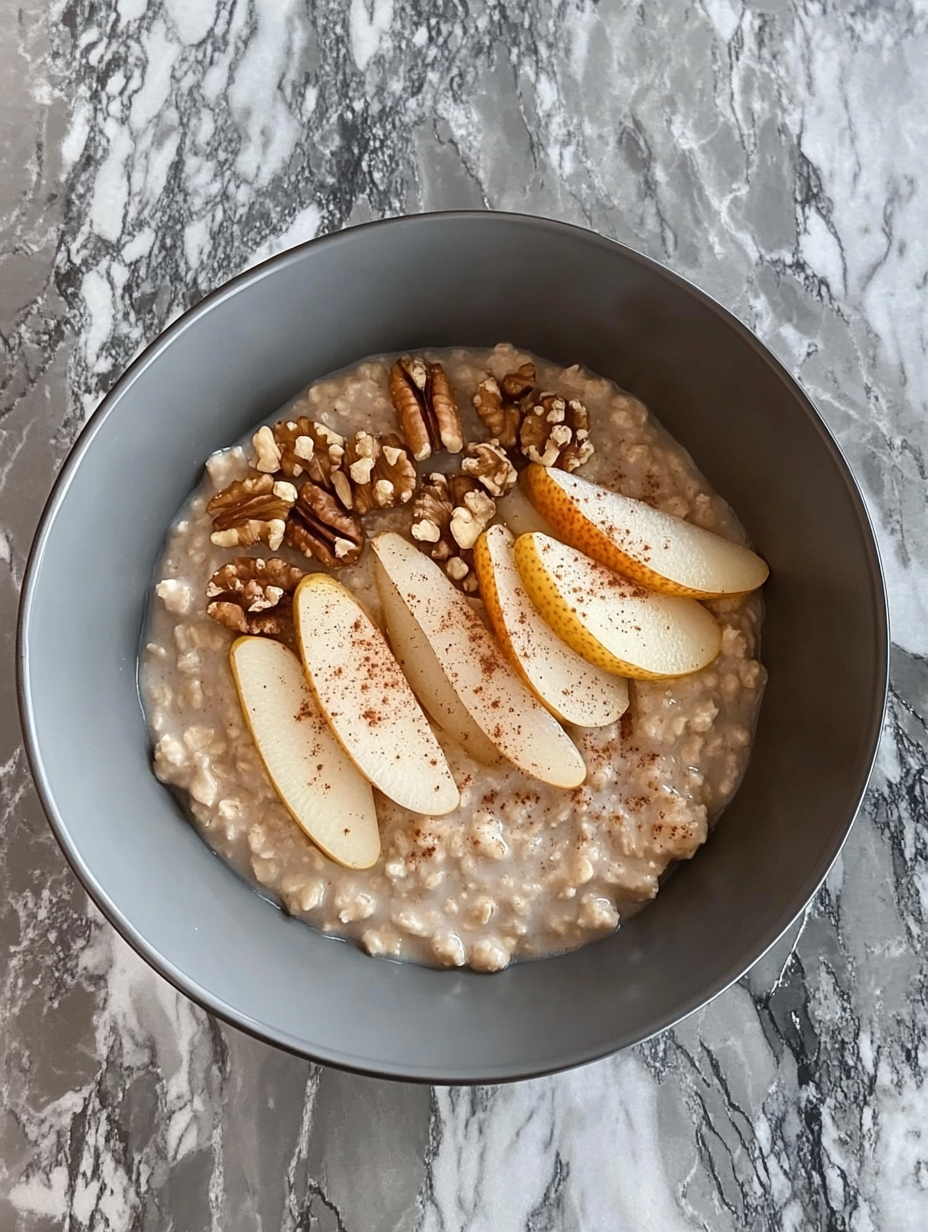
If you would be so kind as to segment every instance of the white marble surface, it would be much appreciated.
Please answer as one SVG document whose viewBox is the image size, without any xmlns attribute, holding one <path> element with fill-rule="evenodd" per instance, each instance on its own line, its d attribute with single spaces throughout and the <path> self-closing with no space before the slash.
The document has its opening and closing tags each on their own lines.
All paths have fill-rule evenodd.
<svg viewBox="0 0 928 1232">
<path fill-rule="evenodd" d="M 801 1229 L 920 1232 L 928 1226 L 928 843 L 925 827 L 928 696 L 928 539 L 925 514 L 928 429 L 928 5 L 920 0 L 522 0 L 111 0 L 25 0 L 0 6 L 0 634 L 3 655 L 0 735 L 0 1229 L 355 1232 L 590 1232 Z M 876 777 L 844 854 L 798 930 L 717 1002 L 658 1040 L 578 1072 L 504 1088 L 434 1090 L 381 1083 L 314 1068 L 221 1027 L 155 977 L 86 903 L 49 834 L 30 783 L 15 716 L 12 643 L 17 595 L 32 533 L 54 473 L 83 420 L 132 356 L 175 315 L 232 274 L 288 244 L 374 216 L 458 206 L 519 209 L 578 222 L 629 243 L 698 282 L 746 321 L 802 381 L 849 454 L 879 531 L 891 593 L 894 646 L 891 702 Z"/>
</svg>

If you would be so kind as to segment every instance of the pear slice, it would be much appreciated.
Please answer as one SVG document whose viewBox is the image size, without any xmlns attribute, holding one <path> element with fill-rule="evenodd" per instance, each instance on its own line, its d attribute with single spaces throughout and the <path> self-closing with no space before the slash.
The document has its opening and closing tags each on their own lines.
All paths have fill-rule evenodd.
<svg viewBox="0 0 928 1232">
<path fill-rule="evenodd" d="M 386 796 L 413 812 L 438 816 L 454 811 L 461 799 L 441 747 L 408 682 L 381 632 L 352 593 L 330 576 L 318 573 L 305 576 L 295 591 L 293 606 L 297 640 L 313 696 L 339 742 L 366 778 Z"/>
<path fill-rule="evenodd" d="M 711 613 L 694 599 L 656 594 L 616 574 L 572 547 L 538 532 L 517 538 L 514 548 L 515 562 L 528 595 L 556 634 L 588 661 L 619 675 L 642 679 L 657 679 L 688 674 L 703 668 L 715 658 L 721 646 L 721 631 Z"/>
<path fill-rule="evenodd" d="M 557 537 L 556 532 L 545 520 L 531 502 L 522 487 L 517 484 L 504 495 L 496 498 L 497 518 L 517 537 L 522 534 L 538 531 Z"/>
<path fill-rule="evenodd" d="M 281 643 L 264 637 L 248 636 L 237 638 L 230 650 L 231 667 L 244 716 L 265 768 L 285 807 L 311 840 L 330 858 L 350 869 L 371 868 L 380 855 L 380 836 L 371 786 L 344 751 L 318 711 L 299 659 Z"/>
<path fill-rule="evenodd" d="M 615 722 L 629 706 L 628 681 L 588 662 L 566 644 L 545 621 L 526 593 L 516 566 L 513 553 L 514 537 L 506 527 L 496 524 L 482 534 L 475 546 L 474 564 L 491 626 L 509 659 L 540 701 L 559 719 L 578 726 L 599 727 Z"/>
<path fill-rule="evenodd" d="M 529 500 L 563 540 L 609 568 L 659 592 L 674 595 L 707 598 L 748 593 L 764 584 L 769 572 L 766 563 L 750 549 L 689 522 L 592 483 L 578 475 L 532 463 L 521 477 Z"/>
<path fill-rule="evenodd" d="M 414 692 L 426 710 L 443 730 L 461 745 L 472 758 L 485 764 L 499 763 L 502 758 L 500 750 L 474 721 L 442 669 L 429 641 L 393 582 L 380 565 L 375 562 L 375 574 L 385 622 L 393 652 Z"/>
<path fill-rule="evenodd" d="M 457 590 L 438 565 L 400 535 L 387 532 L 372 539 L 378 582 L 391 641 L 401 664 L 426 709 L 466 748 L 472 747 L 473 727 L 483 736 L 482 751 L 487 744 L 529 776 L 560 787 L 575 787 L 585 779 L 586 769 L 579 751 L 552 715 L 537 700 L 509 665 L 497 642 L 463 594 Z"/>
</svg>

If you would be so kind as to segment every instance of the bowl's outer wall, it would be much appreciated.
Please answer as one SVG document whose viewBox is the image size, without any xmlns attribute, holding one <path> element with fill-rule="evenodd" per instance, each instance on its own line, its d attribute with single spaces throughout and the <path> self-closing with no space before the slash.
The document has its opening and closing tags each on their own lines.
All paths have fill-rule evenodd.
<svg viewBox="0 0 928 1232">
<path fill-rule="evenodd" d="M 606 1054 L 675 1021 L 736 978 L 795 918 L 839 849 L 866 784 L 886 692 L 886 619 L 878 561 L 860 498 L 837 451 L 801 392 L 744 328 L 685 283 L 626 249 L 564 225 L 503 215 L 429 215 L 359 228 L 295 250 L 239 279 L 186 316 L 130 370 L 83 436 L 52 500 L 31 562 L 22 615 L 22 683 L 27 732 L 39 787 L 69 858 L 108 916 L 162 973 L 209 1008 L 274 1042 L 327 1062 L 394 1076 L 450 1081 L 495 1080 L 543 1072 Z M 376 961 L 314 932 L 268 905 L 209 850 L 150 771 L 150 746 L 136 691 L 137 650 L 146 594 L 166 528 L 201 473 L 202 461 L 320 376 L 372 353 L 429 346 L 490 345 L 504 339 L 565 364 L 578 361 L 643 397 L 735 509 L 771 566 L 763 652 L 770 676 L 751 765 L 740 792 L 707 847 L 666 885 L 657 901 L 611 938 L 562 958 L 518 965 L 493 978 Z"/>
</svg>

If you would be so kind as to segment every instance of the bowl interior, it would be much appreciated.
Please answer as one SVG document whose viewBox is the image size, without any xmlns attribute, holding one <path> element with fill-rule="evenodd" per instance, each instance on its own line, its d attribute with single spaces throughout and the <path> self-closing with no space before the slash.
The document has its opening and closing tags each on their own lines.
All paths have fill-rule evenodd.
<svg viewBox="0 0 928 1232">
<path fill-rule="evenodd" d="M 124 376 L 78 442 L 49 504 L 31 560 L 21 615 L 21 686 L 29 749 L 47 810 L 69 859 L 97 902 L 129 941 L 181 990 L 246 1030 L 322 1061 L 401 1078 L 492 1081 L 549 1071 L 608 1053 L 673 1022 L 731 982 L 778 937 L 818 885 L 842 843 L 866 785 L 881 721 L 886 679 L 886 612 L 877 554 L 860 498 L 836 447 L 800 390 L 749 333 L 711 301 L 663 269 L 624 248 L 563 225 L 505 214 L 428 215 L 357 228 L 286 253 L 221 289 L 174 325 Z M 371 353 L 427 346 L 487 346 L 506 339 L 561 363 L 580 362 L 641 396 L 732 505 L 771 568 L 762 654 L 770 674 L 752 759 L 742 788 L 706 847 L 668 882 L 658 899 L 614 936 L 566 956 L 517 966 L 491 977 L 375 961 L 290 919 L 250 889 L 200 839 L 150 770 L 150 747 L 137 692 L 137 649 L 149 581 L 168 525 L 201 472 L 203 461 L 316 378 Z"/>
</svg>

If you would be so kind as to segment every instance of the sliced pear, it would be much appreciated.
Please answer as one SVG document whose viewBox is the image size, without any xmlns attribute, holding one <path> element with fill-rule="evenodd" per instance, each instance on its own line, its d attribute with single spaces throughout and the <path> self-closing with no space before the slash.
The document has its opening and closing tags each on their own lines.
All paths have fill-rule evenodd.
<svg viewBox="0 0 928 1232">
<path fill-rule="evenodd" d="M 616 574 L 570 546 L 538 532 L 519 537 L 514 546 L 515 562 L 528 595 L 556 634 L 588 661 L 619 675 L 642 679 L 655 679 L 690 674 L 714 660 L 721 646 L 721 630 L 712 615 L 694 599 L 655 594 Z"/>
<path fill-rule="evenodd" d="M 372 539 L 376 565 L 376 573 L 392 645 L 419 698 L 437 721 L 467 748 L 475 727 L 484 741 L 528 775 L 557 786 L 575 787 L 585 779 L 585 766 L 577 748 L 550 713 L 539 702 L 510 667 L 497 642 L 462 593 L 457 590 L 438 565 L 400 535 L 387 532 Z M 416 626 L 416 636 L 409 637 L 410 625 Z"/>
<path fill-rule="evenodd" d="M 514 536 L 537 531 L 557 537 L 556 533 L 549 523 L 545 520 L 531 502 L 521 486 L 517 485 L 503 496 L 496 498 L 497 516 L 502 523 L 510 529 Z"/>
<path fill-rule="evenodd" d="M 301 656 L 316 703 L 340 743 L 367 779 L 390 799 L 413 812 L 438 816 L 455 810 L 461 799 L 443 752 L 426 717 L 382 633 L 352 593 L 332 577 L 319 573 L 305 576 L 294 594 L 294 620 Z"/>
<path fill-rule="evenodd" d="M 458 695 L 445 675 L 427 638 L 393 583 L 381 567 L 375 563 L 375 574 L 385 622 L 393 652 L 413 690 L 426 710 L 440 727 L 463 747 L 470 756 L 485 764 L 498 763 L 502 757 L 500 751 L 488 738 L 470 716 Z"/>
<path fill-rule="evenodd" d="M 371 868 L 380 855 L 380 838 L 373 795 L 370 785 L 341 747 L 318 711 L 299 659 L 281 643 L 261 636 L 239 637 L 231 647 L 230 662 L 243 713 L 268 774 L 283 803 L 297 823 L 323 852 L 349 869 Z"/>
<path fill-rule="evenodd" d="M 592 483 L 576 475 L 532 463 L 521 477 L 529 500 L 563 540 L 609 568 L 661 593 L 702 598 L 748 593 L 764 584 L 769 572 L 766 563 L 750 549 L 689 522 Z"/>
<path fill-rule="evenodd" d="M 503 525 L 494 525 L 481 535 L 475 546 L 474 564 L 490 623 L 503 649 L 516 669 L 538 698 L 557 717 L 576 726 L 599 727 L 615 722 L 628 707 L 629 698 L 626 680 L 588 662 L 566 644 L 545 621 L 526 593 L 514 560 L 512 533 Z"/>
</svg>

